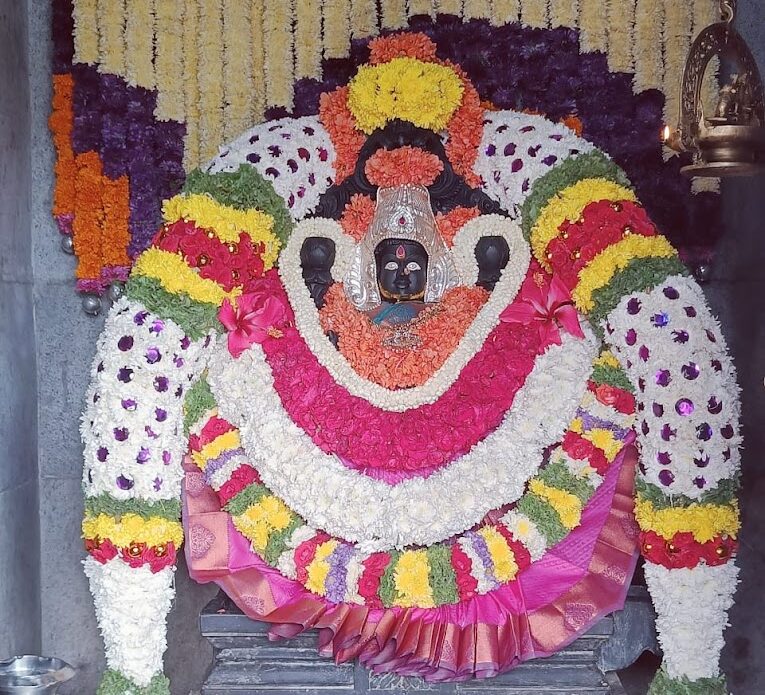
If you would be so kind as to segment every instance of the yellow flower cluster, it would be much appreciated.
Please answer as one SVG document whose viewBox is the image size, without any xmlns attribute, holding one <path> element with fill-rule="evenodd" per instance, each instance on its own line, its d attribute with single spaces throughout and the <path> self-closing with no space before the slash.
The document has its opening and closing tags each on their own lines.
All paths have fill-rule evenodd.
<svg viewBox="0 0 765 695">
<path fill-rule="evenodd" d="M 253 549 L 261 555 L 266 549 L 270 535 L 274 532 L 283 530 L 290 524 L 292 517 L 288 507 L 277 497 L 269 495 L 262 498 L 256 503 L 247 508 L 245 512 L 232 518 L 235 528 L 251 542 Z"/>
<path fill-rule="evenodd" d="M 82 534 L 85 539 L 108 539 L 117 547 L 127 547 L 134 543 L 146 543 L 149 547 L 172 542 L 178 549 L 183 542 L 183 531 L 180 523 L 160 517 L 144 518 L 136 514 L 127 514 L 118 519 L 106 514 L 100 514 L 96 516 L 85 516 L 82 525 Z"/>
<path fill-rule="evenodd" d="M 330 570 L 330 566 L 327 560 L 339 544 L 338 540 L 330 540 L 317 547 L 314 558 L 307 568 L 307 580 L 305 585 L 309 590 L 318 595 L 323 595 L 326 593 L 325 586 L 325 582 Z"/>
<path fill-rule="evenodd" d="M 571 431 L 581 435 L 581 436 L 603 452 L 609 462 L 614 460 L 623 447 L 623 443 L 616 439 L 611 431 L 603 428 L 593 428 L 585 432 L 581 418 L 576 418 L 571 422 L 570 429 Z"/>
<path fill-rule="evenodd" d="M 593 366 L 598 366 L 615 368 L 619 368 L 620 364 L 617 358 L 609 351 L 603 351 L 593 363 Z"/>
<path fill-rule="evenodd" d="M 180 254 L 176 254 L 152 247 L 143 252 L 138 258 L 133 268 L 133 273 L 158 280 L 164 289 L 172 294 L 185 293 L 194 300 L 220 306 L 225 298 L 241 295 L 241 288 L 235 288 L 229 293 L 225 292 L 218 284 L 211 280 L 200 277 L 194 269 L 189 266 Z"/>
<path fill-rule="evenodd" d="M 631 235 L 603 250 L 584 268 L 580 271 L 578 283 L 572 294 L 573 301 L 580 311 L 587 312 L 594 308 L 592 297 L 593 292 L 609 283 L 618 270 L 625 268 L 631 261 L 638 258 L 657 257 L 669 258 L 675 256 L 677 252 L 664 236 L 647 237 L 636 235 Z"/>
<path fill-rule="evenodd" d="M 99 56 L 98 13 L 97 0 L 74 0 L 72 7 L 72 14 L 74 25 L 73 41 L 74 45 L 74 60 L 79 63 L 94 64 L 98 62 Z"/>
<path fill-rule="evenodd" d="M 507 582 L 514 578 L 518 571 L 518 568 L 513 551 L 510 548 L 501 533 L 494 526 L 485 526 L 477 532 L 484 538 L 494 566 L 494 574 L 496 579 L 501 582 Z"/>
<path fill-rule="evenodd" d="M 253 209 L 244 211 L 220 204 L 206 194 L 191 194 L 189 195 L 178 195 L 163 202 L 163 217 L 168 224 L 182 219 L 193 220 L 198 227 L 212 230 L 221 241 L 237 243 L 241 232 L 246 232 L 254 244 L 261 243 L 265 244 L 265 251 L 262 256 L 265 269 L 271 269 L 277 259 L 280 246 L 280 242 L 273 232 L 274 222 L 272 215 Z"/>
<path fill-rule="evenodd" d="M 235 449 L 240 446 L 240 436 L 238 430 L 232 430 L 219 436 L 201 448 L 201 450 L 192 452 L 192 458 L 199 468 L 204 471 L 209 461 L 218 457 L 225 451 Z"/>
<path fill-rule="evenodd" d="M 385 126 L 388 121 L 398 119 L 408 121 L 419 127 L 426 128 L 437 132 L 445 129 L 450 119 L 461 103 L 463 86 L 459 77 L 451 68 L 406 57 L 401 57 L 377 66 L 366 65 L 361 67 L 349 84 L 348 105 L 360 129 L 367 134 Z"/>
<path fill-rule="evenodd" d="M 426 551 L 421 550 L 405 551 L 400 557 L 394 571 L 394 583 L 397 595 L 395 604 L 404 607 L 431 607 L 435 606 L 429 579 L 430 566 Z"/>
<path fill-rule="evenodd" d="M 653 531 L 669 541 L 677 532 L 691 532 L 695 540 L 702 543 L 712 540 L 715 536 L 724 535 L 735 538 L 740 528 L 739 510 L 736 500 L 726 505 L 701 504 L 695 503 L 685 507 L 671 507 L 657 510 L 650 501 L 638 496 L 635 508 L 636 520 L 643 531 Z"/>
<path fill-rule="evenodd" d="M 559 192 L 556 196 L 552 197 L 541 212 L 532 229 L 530 239 L 533 252 L 539 261 L 546 265 L 545 253 L 548 245 L 559 233 L 559 228 L 565 220 L 575 221 L 579 219 L 583 211 L 589 204 L 599 201 L 636 201 L 635 193 L 630 189 L 603 178 L 590 178 L 581 180 Z"/>
<path fill-rule="evenodd" d="M 552 508 L 556 511 L 564 527 L 570 530 L 579 525 L 581 517 L 582 505 L 579 499 L 574 495 L 565 491 L 549 486 L 542 481 L 535 478 L 530 481 L 529 486 L 530 491 L 534 494 L 548 502 Z"/>
</svg>

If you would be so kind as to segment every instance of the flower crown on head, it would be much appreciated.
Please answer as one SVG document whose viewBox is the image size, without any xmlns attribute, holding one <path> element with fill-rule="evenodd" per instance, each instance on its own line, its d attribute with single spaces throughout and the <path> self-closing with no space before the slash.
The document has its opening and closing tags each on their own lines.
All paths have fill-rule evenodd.
<svg viewBox="0 0 765 695">
<path fill-rule="evenodd" d="M 362 66 L 348 84 L 320 97 L 320 117 L 332 140 L 336 151 L 336 184 L 353 174 L 365 137 L 395 119 L 411 122 L 415 126 L 439 132 L 446 131 L 448 138 L 445 147 L 451 166 L 472 186 L 478 186 L 479 180 L 472 167 L 476 159 L 482 134 L 483 111 L 478 94 L 465 73 L 457 65 L 436 58 L 436 44 L 424 34 L 404 32 L 374 39 L 370 43 L 370 62 Z"/>
</svg>

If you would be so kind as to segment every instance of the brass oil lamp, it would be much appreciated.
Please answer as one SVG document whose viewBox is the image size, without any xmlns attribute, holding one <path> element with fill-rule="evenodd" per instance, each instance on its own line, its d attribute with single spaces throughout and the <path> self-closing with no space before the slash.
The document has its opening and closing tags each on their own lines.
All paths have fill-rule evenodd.
<svg viewBox="0 0 765 695">
<path fill-rule="evenodd" d="M 694 41 L 687 59 L 682 80 L 679 123 L 675 131 L 665 125 L 663 139 L 665 144 L 676 151 L 693 153 L 693 163 L 682 168 L 680 172 L 689 177 L 715 177 L 751 175 L 765 171 L 765 104 L 763 98 L 763 85 L 756 62 L 745 41 L 732 26 L 736 13 L 736 0 L 720 0 L 722 20 L 705 28 Z M 714 115 L 706 116 L 703 109 L 701 90 L 708 63 L 716 56 L 735 70 L 722 88 Z"/>
</svg>

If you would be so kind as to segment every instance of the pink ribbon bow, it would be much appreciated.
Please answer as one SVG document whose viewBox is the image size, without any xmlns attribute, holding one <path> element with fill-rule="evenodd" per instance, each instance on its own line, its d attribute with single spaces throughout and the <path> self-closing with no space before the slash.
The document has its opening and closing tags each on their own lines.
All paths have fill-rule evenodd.
<svg viewBox="0 0 765 695">
<path fill-rule="evenodd" d="M 560 329 L 564 330 L 575 337 L 584 338 L 579 322 L 578 315 L 567 288 L 557 276 L 550 279 L 535 271 L 523 283 L 519 297 L 501 313 L 500 320 L 506 322 L 516 322 L 528 325 L 534 322 L 538 324 L 539 335 L 544 344 L 561 344 Z"/>
<path fill-rule="evenodd" d="M 265 292 L 259 291 L 241 295 L 236 300 L 236 307 L 226 298 L 219 311 L 218 318 L 228 332 L 228 350 L 233 357 L 237 358 L 254 343 L 262 343 L 269 337 L 277 337 L 283 334 L 278 325 L 285 323 L 286 315 L 285 306 L 278 298 Z"/>
</svg>

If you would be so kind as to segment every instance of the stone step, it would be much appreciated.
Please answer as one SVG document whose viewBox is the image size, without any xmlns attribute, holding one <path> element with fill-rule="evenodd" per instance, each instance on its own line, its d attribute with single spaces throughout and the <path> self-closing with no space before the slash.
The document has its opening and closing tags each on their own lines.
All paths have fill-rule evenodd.
<svg viewBox="0 0 765 695">
<path fill-rule="evenodd" d="M 214 661 L 201 695 L 285 695 L 292 693 L 303 695 L 404 695 L 421 691 L 455 695 L 538 695 L 543 692 L 558 695 L 625 695 L 615 674 L 603 672 L 603 654 L 613 650 L 614 632 L 634 633 L 635 619 L 629 619 L 625 630 L 625 618 L 607 616 L 579 639 L 555 655 L 526 662 L 508 672 L 489 679 L 443 684 L 428 683 L 415 677 L 371 673 L 359 664 L 338 664 L 317 654 L 315 632 L 310 631 L 290 640 L 274 642 L 268 640 L 269 624 L 247 618 L 221 591 L 203 610 L 200 616 L 201 632 L 214 647 Z M 644 589 L 632 587 L 628 604 L 643 611 L 646 598 Z"/>
</svg>

